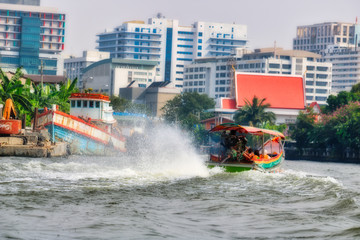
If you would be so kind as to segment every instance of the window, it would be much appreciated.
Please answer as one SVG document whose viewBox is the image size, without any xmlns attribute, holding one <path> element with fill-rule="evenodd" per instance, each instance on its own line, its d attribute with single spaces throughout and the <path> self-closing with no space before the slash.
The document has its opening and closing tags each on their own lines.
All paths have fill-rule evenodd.
<svg viewBox="0 0 360 240">
<path fill-rule="evenodd" d="M 271 68 L 280 68 L 280 64 L 278 64 L 270 63 L 269 66 Z"/>
<path fill-rule="evenodd" d="M 315 67 L 313 66 L 307 66 L 306 69 L 309 70 L 314 70 Z"/>
<path fill-rule="evenodd" d="M 94 101 L 90 100 L 89 103 L 89 108 L 94 108 Z"/>
<path fill-rule="evenodd" d="M 81 100 L 77 100 L 77 107 L 80 108 L 81 108 Z"/>
<path fill-rule="evenodd" d="M 326 101 L 327 98 L 326 97 L 322 97 L 316 96 L 315 100 L 316 98 L 316 101 Z"/>
<path fill-rule="evenodd" d="M 317 81 L 316 84 L 316 86 L 327 86 L 327 82 L 323 82 Z"/>
<path fill-rule="evenodd" d="M 198 55 L 196 56 L 201 57 L 202 55 L 202 53 L 200 52 L 196 54 Z"/>
<path fill-rule="evenodd" d="M 306 73 L 306 78 L 314 78 L 314 74 L 312 73 Z"/>
<path fill-rule="evenodd" d="M 327 93 L 327 89 L 316 89 L 316 93 L 325 94 Z"/>
<path fill-rule="evenodd" d="M 87 108 L 88 106 L 88 102 L 89 101 L 85 100 L 83 102 L 83 108 Z"/>
<path fill-rule="evenodd" d="M 178 34 L 191 35 L 195 34 L 192 32 L 183 31 L 178 31 Z"/>
<path fill-rule="evenodd" d="M 203 36 L 203 34 L 204 33 L 200 32 L 198 34 L 199 37 Z"/>
<path fill-rule="evenodd" d="M 71 107 L 74 108 L 76 104 L 74 99 L 73 101 L 72 99 L 71 103 Z"/>
<path fill-rule="evenodd" d="M 100 102 L 98 101 L 95 102 L 95 107 L 98 108 L 100 108 Z"/>
<path fill-rule="evenodd" d="M 328 69 L 328 67 L 324 67 L 318 66 L 317 69 L 317 71 L 327 71 Z"/>
<path fill-rule="evenodd" d="M 282 67 L 284 69 L 291 69 L 291 65 L 287 64 L 283 64 Z M 258 68 L 261 66 L 256 67 Z"/>
<path fill-rule="evenodd" d="M 202 46 L 200 44 L 198 47 L 198 50 L 202 50 Z"/>
<path fill-rule="evenodd" d="M 198 43 L 202 43 L 202 39 L 198 39 Z"/>
</svg>

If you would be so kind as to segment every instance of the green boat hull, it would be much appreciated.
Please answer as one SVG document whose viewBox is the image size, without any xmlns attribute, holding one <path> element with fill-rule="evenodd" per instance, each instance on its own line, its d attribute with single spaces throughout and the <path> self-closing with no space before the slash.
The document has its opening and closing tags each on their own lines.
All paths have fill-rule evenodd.
<svg viewBox="0 0 360 240">
<path fill-rule="evenodd" d="M 207 166 L 210 168 L 219 167 L 223 168 L 226 172 L 239 172 L 248 171 L 254 169 L 254 165 L 250 164 L 230 164 L 222 163 L 224 164 L 212 162 L 208 161 L 210 162 L 207 162 Z"/>
</svg>

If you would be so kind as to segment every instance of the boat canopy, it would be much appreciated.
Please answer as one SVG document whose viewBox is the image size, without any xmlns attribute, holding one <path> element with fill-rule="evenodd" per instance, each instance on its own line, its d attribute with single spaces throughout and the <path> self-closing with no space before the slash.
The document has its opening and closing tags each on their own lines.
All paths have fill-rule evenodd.
<svg viewBox="0 0 360 240">
<path fill-rule="evenodd" d="M 263 129 L 254 127 L 247 126 L 243 126 L 233 123 L 225 123 L 216 126 L 210 130 L 210 132 L 229 131 L 234 130 L 240 133 L 254 135 L 263 136 L 261 135 L 268 134 L 273 136 L 280 137 L 281 139 L 285 139 L 285 137 L 281 132 L 274 130 Z"/>
</svg>

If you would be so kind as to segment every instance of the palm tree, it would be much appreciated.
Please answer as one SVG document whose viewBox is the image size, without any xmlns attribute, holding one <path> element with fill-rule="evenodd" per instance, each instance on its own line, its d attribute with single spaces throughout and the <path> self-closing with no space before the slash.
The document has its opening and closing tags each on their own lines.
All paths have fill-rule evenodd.
<svg viewBox="0 0 360 240">
<path fill-rule="evenodd" d="M 272 112 L 265 112 L 265 109 L 270 107 L 270 104 L 265 104 L 266 98 L 260 99 L 258 97 L 254 96 L 251 103 L 249 100 L 245 99 L 245 106 L 235 112 L 234 121 L 242 125 L 259 126 L 263 123 L 267 122 L 272 123 L 274 122 L 276 118 L 274 113 Z"/>
<path fill-rule="evenodd" d="M 9 79 L 7 75 L 0 69 L 0 100 L 3 104 L 8 98 L 12 99 L 17 111 L 21 111 L 24 110 L 30 112 L 32 111 L 32 105 L 28 98 L 24 94 L 24 86 L 21 81 L 20 78 L 21 78 L 23 74 L 21 70 L 21 68 L 18 68 L 15 74 Z"/>
</svg>

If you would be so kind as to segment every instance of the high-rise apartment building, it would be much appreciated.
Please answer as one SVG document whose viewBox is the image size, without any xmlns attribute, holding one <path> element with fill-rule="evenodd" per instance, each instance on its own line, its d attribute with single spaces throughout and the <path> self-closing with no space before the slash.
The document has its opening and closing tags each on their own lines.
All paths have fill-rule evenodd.
<svg viewBox="0 0 360 240">
<path fill-rule="evenodd" d="M 293 41 L 293 50 L 301 50 L 313 52 L 324 55 L 324 51 L 329 47 L 327 46 L 335 45 L 341 47 L 353 47 L 360 42 L 360 25 L 356 23 L 328 22 L 324 23 L 310 25 L 300 26 L 297 27 L 297 32 L 296 37 Z"/>
<path fill-rule="evenodd" d="M 352 86 L 360 82 L 360 48 L 354 48 L 340 47 L 334 46 L 328 49 L 322 59 L 326 62 L 332 63 L 333 68 L 332 77 L 332 92 L 337 93 L 341 91 L 350 91 Z"/>
<path fill-rule="evenodd" d="M 98 34 L 98 43 L 97 50 L 110 52 L 112 58 L 134 59 L 155 61 L 158 62 L 157 71 L 157 81 L 165 80 L 174 82 L 174 85 L 181 88 L 183 86 L 184 70 L 184 66 L 192 62 L 195 58 L 204 57 L 229 56 L 235 48 L 247 48 L 247 28 L 245 25 L 202 22 L 197 22 L 190 26 L 180 26 L 178 20 L 172 20 L 159 17 L 155 18 L 150 18 L 147 24 L 142 21 L 134 21 L 126 22 L 112 30 Z"/>
<path fill-rule="evenodd" d="M 316 101 L 320 104 L 324 105 L 330 93 L 331 87 L 331 81 L 332 67 L 331 63 L 325 63 L 317 61 L 322 57 L 320 55 L 309 52 L 297 50 L 284 50 L 281 48 L 267 48 L 263 49 L 257 49 L 253 52 L 230 57 L 221 57 L 201 58 L 197 59 L 191 64 L 185 67 L 184 85 L 183 92 L 195 92 L 204 93 L 213 98 L 230 97 L 234 97 L 233 94 L 233 73 L 235 69 L 238 72 L 250 72 L 270 74 L 297 75 L 303 76 L 305 81 L 305 87 L 306 103 L 309 104 Z"/>
<path fill-rule="evenodd" d="M 0 67 L 6 71 L 13 71 L 19 67 L 23 67 L 24 72 L 30 74 L 63 75 L 63 64 L 59 54 L 64 50 L 65 20 L 65 14 L 59 12 L 54 8 L 24 5 L 20 3 L 18 4 L 0 4 Z M 29 3 L 34 1 L 26 0 L 20 2 Z"/>
</svg>

